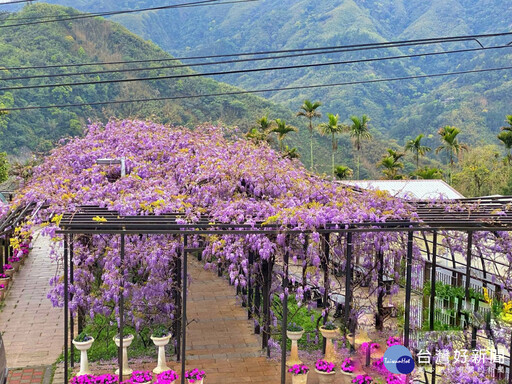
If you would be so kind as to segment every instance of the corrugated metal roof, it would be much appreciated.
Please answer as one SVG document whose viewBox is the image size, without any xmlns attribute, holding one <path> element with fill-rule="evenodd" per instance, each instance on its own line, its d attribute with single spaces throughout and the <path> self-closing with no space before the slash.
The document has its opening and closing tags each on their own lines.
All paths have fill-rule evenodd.
<svg viewBox="0 0 512 384">
<path fill-rule="evenodd" d="M 459 199 L 465 197 L 441 179 L 433 179 L 431 180 L 343 180 L 339 182 L 348 186 L 355 186 L 364 189 L 371 189 L 385 191 L 396 197 L 407 198 L 415 200 L 422 200 L 442 198 L 449 199 Z"/>
</svg>

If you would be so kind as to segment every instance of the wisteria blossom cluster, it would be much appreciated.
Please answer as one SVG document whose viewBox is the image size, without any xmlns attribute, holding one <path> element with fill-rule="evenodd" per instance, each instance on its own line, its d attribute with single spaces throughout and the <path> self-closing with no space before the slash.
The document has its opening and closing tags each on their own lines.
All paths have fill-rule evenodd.
<svg viewBox="0 0 512 384">
<path fill-rule="evenodd" d="M 14 203 L 14 207 L 33 201 L 46 201 L 48 207 L 41 210 L 35 224 L 44 224 L 54 214 L 52 222 L 43 229 L 58 245 L 61 239 L 55 234 L 61 215 L 81 205 L 96 205 L 119 211 L 120 215 L 159 215 L 167 213 L 181 213 L 183 222 L 194 222 L 202 215 L 217 223 L 243 223 L 257 226 L 258 221 L 277 225 L 284 229 L 299 229 L 311 231 L 309 235 L 267 237 L 259 234 L 202 237 L 191 240 L 196 247 L 201 240 L 206 246 L 203 257 L 212 268 L 222 263 L 234 284 L 246 285 L 249 252 L 255 252 L 259 259 L 272 262 L 286 250 L 292 262 L 317 268 L 324 258 L 325 242 L 330 243 L 333 262 L 342 268 L 345 264 L 345 234 L 322 236 L 317 231 L 329 223 L 347 224 L 367 221 L 378 222 L 414 217 L 410 207 L 404 202 L 379 192 L 358 192 L 311 174 L 296 161 L 285 158 L 265 144 L 258 145 L 243 139 L 227 140 L 223 128 L 204 126 L 191 130 L 140 121 L 112 121 L 105 125 L 91 124 L 85 137 L 63 142 L 34 172 L 34 176 Z M 145 324 L 164 323 L 175 317 L 173 296 L 177 293 L 172 271 L 182 248 L 176 237 L 160 235 L 126 236 L 125 263 L 121 266 L 119 236 L 89 236 L 76 236 L 74 240 L 74 282 L 70 288 L 70 310 L 109 316 L 117 313 L 121 279 L 125 280 L 124 290 L 127 320 L 138 328 Z M 375 253 L 383 251 L 385 272 L 398 280 L 400 262 L 406 249 L 404 234 L 371 232 L 353 234 L 353 254 L 371 273 L 370 285 L 376 285 Z M 63 283 L 59 274 L 51 282 L 50 297 L 54 305 L 62 305 Z M 97 159 L 126 157 L 126 176 L 121 178 L 119 165 L 99 165 Z M 319 267 L 308 276 L 310 286 L 316 283 L 322 287 Z M 302 287 L 295 292 L 298 301 L 303 302 L 307 287 Z M 63 257 L 56 246 L 52 256 L 60 266 Z M 272 292 L 281 294 L 279 284 L 274 284 Z M 257 273 L 259 268 L 255 265 L 252 272 Z M 394 285 L 392 291 L 398 291 L 398 285 Z"/>
<path fill-rule="evenodd" d="M 307 365 L 303 364 L 296 364 L 294 365 L 288 369 L 288 372 L 292 373 L 294 375 L 303 375 L 308 373 L 309 372 L 309 368 Z"/>
<path fill-rule="evenodd" d="M 335 372 L 335 364 L 331 362 L 328 362 L 324 360 L 318 360 L 315 365 L 316 370 L 322 372 L 328 373 Z"/>
</svg>

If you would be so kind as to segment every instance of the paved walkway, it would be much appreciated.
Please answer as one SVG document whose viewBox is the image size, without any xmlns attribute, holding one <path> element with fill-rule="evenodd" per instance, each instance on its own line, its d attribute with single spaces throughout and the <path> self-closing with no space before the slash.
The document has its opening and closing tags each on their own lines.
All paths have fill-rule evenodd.
<svg viewBox="0 0 512 384">
<path fill-rule="evenodd" d="M 12 369 L 16 368 L 44 366 L 53 364 L 62 352 L 63 340 L 63 309 L 53 308 L 47 297 L 49 279 L 55 274 L 55 267 L 48 258 L 49 238 L 36 235 L 32 250 L 27 260 L 15 277 L 11 284 L 4 308 L 0 313 L 0 326 L 3 333 L 3 339 L 6 351 L 8 367 Z"/>
</svg>

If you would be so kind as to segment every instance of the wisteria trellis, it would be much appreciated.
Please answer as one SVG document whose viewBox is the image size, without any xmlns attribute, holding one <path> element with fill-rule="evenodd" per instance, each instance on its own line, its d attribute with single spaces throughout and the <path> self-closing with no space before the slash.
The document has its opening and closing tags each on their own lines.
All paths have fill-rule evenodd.
<svg viewBox="0 0 512 384">
<path fill-rule="evenodd" d="M 299 163 L 282 157 L 265 144 L 257 146 L 246 140 L 227 140 L 221 127 L 200 126 L 193 130 L 171 127 L 140 121 L 112 121 L 104 126 L 91 123 L 84 138 L 73 139 L 55 150 L 38 169 L 15 204 L 46 200 L 49 205 L 34 224 L 42 223 L 54 213 L 54 221 L 43 230 L 58 244 L 60 240 L 55 234 L 61 214 L 83 204 L 95 204 L 119 211 L 121 215 L 138 215 L 183 213 L 183 221 L 194 221 L 203 214 L 216 222 L 257 224 L 257 222 L 274 223 L 288 229 L 310 230 L 311 236 L 300 235 L 290 239 L 281 234 L 273 238 L 257 235 L 231 235 L 207 237 L 203 254 L 208 266 L 215 268 L 219 263 L 226 266 L 233 282 L 245 287 L 249 252 L 255 252 L 259 260 L 278 264 L 284 252 L 288 252 L 292 261 L 305 269 L 309 266 L 320 267 L 325 259 L 326 241 L 333 261 L 343 270 L 345 259 L 343 235 L 323 237 L 316 231 L 329 223 L 381 222 L 405 219 L 418 220 L 414 210 L 405 202 L 377 192 L 356 192 L 307 172 Z M 179 254 L 179 242 L 170 235 L 128 236 L 124 269 L 120 271 L 119 240 L 110 236 L 81 237 L 75 240 L 74 248 L 75 281 L 69 289 L 72 295 L 71 310 L 85 313 L 110 315 L 115 312 L 121 276 L 125 282 L 124 294 L 130 304 L 127 310 L 128 320 L 138 327 L 158 323 L 175 316 L 172 297 L 175 284 L 171 272 Z M 406 247 L 405 235 L 388 232 L 368 232 L 354 235 L 354 258 L 371 273 L 370 290 L 377 293 L 383 288 L 376 289 L 378 265 L 376 254 L 382 252 L 385 272 L 398 282 Z M 482 232 L 474 238 L 475 256 L 484 251 L 488 257 L 505 258 L 511 261 L 510 238 L 505 232 L 489 246 L 489 233 Z M 127 158 L 127 176 L 122 178 L 116 166 L 105 167 L 96 163 L 97 158 Z M 446 244 L 455 252 L 464 252 L 466 240 L 463 235 L 445 234 Z M 49 296 L 56 306 L 62 302 L 63 287 L 58 273 L 53 281 Z M 323 289 L 319 267 L 308 272 L 308 282 Z M 273 293 L 282 295 L 279 273 L 274 273 Z M 414 254 L 417 268 L 422 268 L 420 250 L 415 245 Z M 510 280 L 510 272 L 499 278 L 505 291 Z M 308 287 L 299 287 L 295 293 L 300 303 Z M 59 263 L 61 257 L 57 246 L 51 256 Z M 391 292 L 395 294 L 399 287 L 395 283 Z"/>
</svg>

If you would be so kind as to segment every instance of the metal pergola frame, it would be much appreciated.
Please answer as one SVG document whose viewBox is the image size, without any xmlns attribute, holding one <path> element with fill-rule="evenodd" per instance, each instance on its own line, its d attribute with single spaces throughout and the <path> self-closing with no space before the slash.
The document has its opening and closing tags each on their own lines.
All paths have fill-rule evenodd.
<svg viewBox="0 0 512 384">
<path fill-rule="evenodd" d="M 73 339 L 73 319 L 69 307 L 69 283 L 73 278 L 73 236 L 79 234 L 102 234 L 119 235 L 121 239 L 120 257 L 124 259 L 125 236 L 131 234 L 168 234 L 180 236 L 183 262 L 178 276 L 182 274 L 181 287 L 187 287 L 187 254 L 200 249 L 187 247 L 188 236 L 215 235 L 241 235 L 256 234 L 265 236 L 309 234 L 313 231 L 289 229 L 277 225 L 222 223 L 213 223 L 211 217 L 201 217 L 197 222 L 184 224 L 176 220 L 183 218 L 183 214 L 167 214 L 159 216 L 119 216 L 119 213 L 95 206 L 80 206 L 76 212 L 65 214 L 61 220 L 59 233 L 64 235 L 64 344 L 65 378 L 68 374 L 69 328 Z M 466 298 L 468 298 L 469 284 L 471 277 L 471 249 L 472 233 L 479 231 L 493 232 L 500 231 L 512 232 L 512 214 L 507 211 L 499 216 L 492 212 L 498 207 L 503 207 L 511 201 L 510 197 L 506 202 L 489 199 L 485 201 L 480 212 L 447 212 L 438 206 L 432 206 L 427 203 L 417 203 L 414 207 L 418 215 L 417 220 L 398 220 L 387 222 L 330 223 L 314 231 L 328 238 L 330 234 L 345 234 L 347 263 L 345 277 L 345 297 L 344 318 L 348 321 L 350 310 L 353 267 L 352 252 L 352 237 L 353 233 L 382 232 L 394 232 L 407 233 L 407 249 L 405 285 L 406 294 L 405 309 L 404 344 L 409 347 L 411 290 L 414 232 L 431 233 L 434 238 L 432 251 L 428 250 L 431 260 L 431 279 L 432 285 L 430 326 L 433 330 L 433 321 L 437 259 L 437 236 L 439 231 L 452 231 L 465 232 L 469 235 L 466 259 Z M 182 289 L 180 327 L 181 335 L 177 333 L 178 341 L 178 361 L 181 353 L 182 374 L 181 383 L 185 383 L 184 377 L 186 357 L 187 294 L 186 289 Z M 269 287 L 251 287 L 249 277 L 248 313 L 249 319 L 254 311 L 259 313 L 259 304 L 253 308 L 252 292 L 255 288 L 258 297 L 261 288 L 264 316 L 269 314 Z M 124 319 L 124 295 L 120 295 L 118 304 L 120 313 L 119 327 L 120 335 L 120 351 L 122 351 Z M 283 277 L 282 283 L 284 290 L 288 285 L 288 253 L 285 252 L 283 259 Z M 281 369 L 281 383 L 285 384 L 286 366 L 286 344 L 282 346 Z M 284 304 L 282 319 L 282 343 L 286 343 L 286 338 L 287 306 Z M 269 329 L 264 329 L 263 338 L 263 346 L 268 345 Z M 97 222 L 91 219 L 97 216 L 105 217 L 106 222 Z M 118 358 L 120 376 L 122 373 L 122 353 Z M 512 359 L 510 359 L 509 382 L 512 383 Z M 269 277 L 272 272 L 273 266 L 264 266 Z M 249 262 L 254 264 L 255 254 L 249 254 Z M 475 204 L 475 201 L 468 200 L 465 204 Z M 435 383 L 435 370 L 432 382 Z M 285 292 L 285 303 L 288 298 Z M 379 275 L 379 285 L 382 279 Z"/>
</svg>

